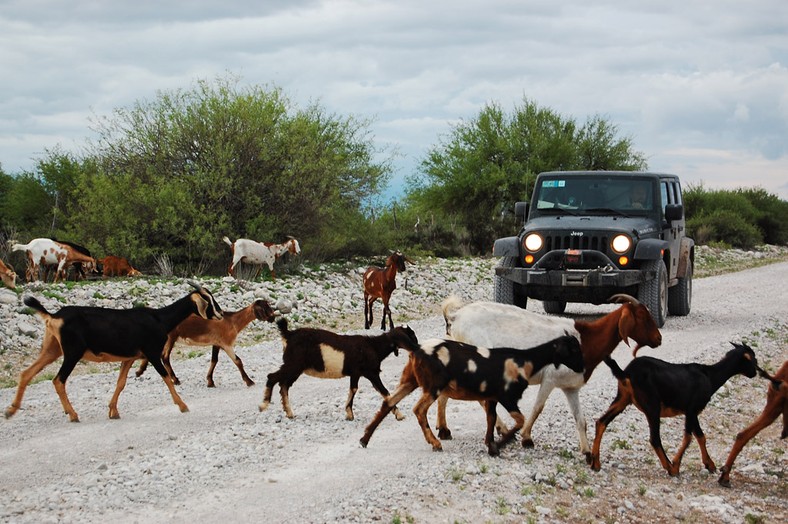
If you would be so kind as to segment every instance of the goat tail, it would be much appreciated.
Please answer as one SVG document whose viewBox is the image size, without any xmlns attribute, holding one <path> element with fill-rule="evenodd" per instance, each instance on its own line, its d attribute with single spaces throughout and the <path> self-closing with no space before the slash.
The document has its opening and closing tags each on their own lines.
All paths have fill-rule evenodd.
<svg viewBox="0 0 788 524">
<path fill-rule="evenodd" d="M 45 308 L 37 298 L 30 296 L 26 296 L 23 300 L 24 304 L 36 310 L 39 315 L 45 318 L 51 316 L 51 315 Z"/>
<path fill-rule="evenodd" d="M 464 305 L 461 298 L 453 294 L 447 297 L 442 303 L 441 306 L 446 326 L 447 335 L 448 333 L 449 335 L 450 327 L 455 317 L 457 311 L 463 307 Z"/>
<path fill-rule="evenodd" d="M 227 236 L 223 236 L 222 239 L 225 243 L 232 247 L 233 244 Z"/>
<path fill-rule="evenodd" d="M 609 367 L 614 377 L 618 380 L 622 380 L 625 378 L 625 374 L 616 361 L 611 357 L 609 356 L 604 359 L 605 364 Z"/>
<path fill-rule="evenodd" d="M 288 329 L 288 322 L 286 318 L 285 317 L 281 317 L 275 321 L 279 329 L 280 333 L 283 338 L 285 338 L 289 335 L 290 331 Z"/>
</svg>

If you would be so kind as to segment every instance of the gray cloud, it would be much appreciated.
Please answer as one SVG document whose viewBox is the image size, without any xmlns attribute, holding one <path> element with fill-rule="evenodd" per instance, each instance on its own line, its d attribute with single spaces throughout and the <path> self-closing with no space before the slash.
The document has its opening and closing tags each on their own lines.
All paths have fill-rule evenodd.
<svg viewBox="0 0 788 524">
<path fill-rule="evenodd" d="M 195 80 L 237 73 L 244 83 L 280 86 L 299 105 L 318 100 L 332 112 L 374 118 L 373 133 L 382 146 L 399 149 L 397 183 L 417 166 L 426 151 L 459 119 L 472 118 L 485 103 L 496 101 L 509 110 L 526 98 L 582 121 L 598 113 L 611 119 L 649 158 L 651 168 L 676 171 L 689 179 L 726 187 L 757 184 L 786 198 L 788 107 L 788 3 L 780 0 L 675 2 L 575 1 L 570 2 L 497 0 L 481 1 L 318 1 L 250 3 L 245 1 L 133 2 L 11 0 L 0 6 L 0 162 L 7 173 L 31 169 L 44 150 L 59 144 L 68 150 L 76 149 L 90 137 L 89 116 L 111 114 L 112 110 L 154 97 L 156 91 L 190 87 Z"/>
</svg>

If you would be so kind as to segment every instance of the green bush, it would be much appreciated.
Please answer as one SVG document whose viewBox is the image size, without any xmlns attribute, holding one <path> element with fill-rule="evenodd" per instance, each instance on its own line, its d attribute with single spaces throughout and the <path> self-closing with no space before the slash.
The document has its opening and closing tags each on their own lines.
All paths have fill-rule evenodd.
<svg viewBox="0 0 788 524">
<path fill-rule="evenodd" d="M 763 236 L 758 228 L 735 211 L 728 209 L 720 209 L 712 214 L 695 217 L 687 221 L 687 228 L 690 234 L 698 244 L 719 243 L 748 250 L 763 243 Z"/>
</svg>

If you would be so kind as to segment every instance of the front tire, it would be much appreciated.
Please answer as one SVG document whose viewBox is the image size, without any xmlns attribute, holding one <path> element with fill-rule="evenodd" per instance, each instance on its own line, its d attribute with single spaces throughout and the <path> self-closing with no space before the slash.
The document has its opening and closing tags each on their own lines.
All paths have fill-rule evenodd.
<svg viewBox="0 0 788 524">
<path fill-rule="evenodd" d="M 669 314 L 677 316 L 687 316 L 690 312 L 691 308 L 692 288 L 693 264 L 692 260 L 688 260 L 688 264 L 686 273 L 684 277 L 678 279 L 678 283 L 668 290 L 668 310 Z"/>
<path fill-rule="evenodd" d="M 527 296 L 518 292 L 518 285 L 512 281 L 496 274 L 494 277 L 494 302 L 517 306 L 525 309 L 527 304 Z M 501 257 L 500 261 L 496 267 L 514 268 L 517 264 L 517 257 L 505 257 Z"/>
<path fill-rule="evenodd" d="M 546 313 L 551 314 L 560 314 L 564 313 L 567 305 L 566 301 L 556 301 L 551 300 L 547 301 L 543 301 L 543 308 Z"/>
<path fill-rule="evenodd" d="M 655 278 L 639 285 L 638 300 L 642 303 L 646 305 L 655 321 L 656 325 L 660 328 L 664 325 L 668 311 L 667 304 L 668 289 L 667 288 L 667 271 L 663 260 L 651 260 L 644 263 L 642 269 L 645 272 L 655 272 Z"/>
</svg>

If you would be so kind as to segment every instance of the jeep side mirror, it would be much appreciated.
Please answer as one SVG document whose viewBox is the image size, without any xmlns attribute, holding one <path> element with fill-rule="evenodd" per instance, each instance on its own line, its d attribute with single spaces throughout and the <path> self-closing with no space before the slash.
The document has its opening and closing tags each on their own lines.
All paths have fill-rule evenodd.
<svg viewBox="0 0 788 524">
<path fill-rule="evenodd" d="M 672 222 L 676 220 L 682 220 L 684 213 L 682 204 L 667 204 L 665 207 L 665 217 L 668 222 Z"/>
<path fill-rule="evenodd" d="M 524 222 L 526 217 L 528 213 L 528 202 L 517 202 L 514 207 L 515 219 L 519 220 Z"/>
</svg>

